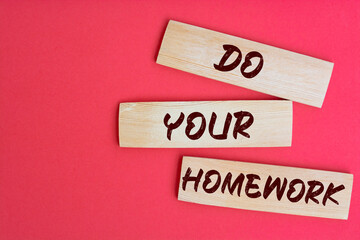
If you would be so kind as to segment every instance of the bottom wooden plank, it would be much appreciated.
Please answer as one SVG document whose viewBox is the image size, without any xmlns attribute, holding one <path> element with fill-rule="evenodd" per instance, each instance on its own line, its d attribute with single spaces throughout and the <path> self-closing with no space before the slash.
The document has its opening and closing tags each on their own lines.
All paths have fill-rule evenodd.
<svg viewBox="0 0 360 240">
<path fill-rule="evenodd" d="M 347 219 L 349 211 L 353 179 L 353 175 L 344 173 L 289 167 L 221 160 L 191 157 L 183 157 L 178 197 L 179 200 L 202 204 L 279 213 L 319 217 L 339 219 Z"/>
</svg>

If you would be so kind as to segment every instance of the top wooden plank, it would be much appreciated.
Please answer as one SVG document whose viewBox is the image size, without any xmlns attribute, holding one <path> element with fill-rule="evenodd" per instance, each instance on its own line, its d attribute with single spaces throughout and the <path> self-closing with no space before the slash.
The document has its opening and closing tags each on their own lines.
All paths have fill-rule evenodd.
<svg viewBox="0 0 360 240">
<path fill-rule="evenodd" d="M 198 27 L 170 20 L 165 33 L 157 59 L 157 63 L 199 75 L 272 95 L 317 107 L 321 107 L 323 103 L 333 68 L 333 63 L 263 44 Z"/>
</svg>

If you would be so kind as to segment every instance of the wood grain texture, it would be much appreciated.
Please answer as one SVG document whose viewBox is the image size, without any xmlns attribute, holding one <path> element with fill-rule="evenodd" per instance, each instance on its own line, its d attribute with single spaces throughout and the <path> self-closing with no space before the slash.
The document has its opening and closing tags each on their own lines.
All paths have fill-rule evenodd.
<svg viewBox="0 0 360 240">
<path fill-rule="evenodd" d="M 298 102 L 317 107 L 321 107 L 323 103 L 333 68 L 333 63 L 274 47 L 241 38 L 170 20 L 168 24 L 157 59 L 157 63 L 163 65 L 224 82 Z M 224 72 L 215 69 L 213 65 L 218 64 L 225 52 L 223 48 L 223 44 L 230 44 L 239 48 L 242 53 L 242 57 L 241 64 L 232 71 Z M 245 78 L 240 72 L 240 65 L 244 63 L 245 55 L 252 51 L 257 51 L 262 55 L 264 60 L 263 67 L 257 76 L 251 78 Z"/>
<path fill-rule="evenodd" d="M 291 146 L 292 130 L 292 102 L 284 100 L 275 100 L 269 101 L 263 100 L 261 101 L 218 101 L 174 102 L 151 102 L 121 103 L 119 111 L 119 142 L 121 147 L 172 148 L 231 147 L 270 147 Z M 185 131 L 187 124 L 187 117 L 194 112 L 199 112 L 204 115 L 206 122 L 206 127 L 202 136 L 196 140 L 191 140 L 186 136 Z M 254 120 L 251 126 L 244 131 L 250 135 L 250 139 L 239 134 L 236 140 L 233 136 L 233 129 L 236 122 L 233 114 L 240 111 L 247 111 L 253 115 Z M 209 122 L 213 111 L 218 116 L 214 126 L 214 133 L 222 133 L 227 114 L 230 113 L 233 117 L 229 129 L 229 133 L 227 139 L 222 140 L 214 139 L 209 133 Z M 171 140 L 167 139 L 167 128 L 164 123 L 164 118 L 167 113 L 171 116 L 169 122 L 174 123 L 183 112 L 185 117 L 180 126 L 172 131 Z M 190 133 L 196 132 L 200 127 L 200 119 L 194 119 L 195 126 Z M 247 121 L 244 117 L 243 122 Z"/>
<path fill-rule="evenodd" d="M 352 174 L 289 167 L 221 160 L 191 157 L 183 157 L 178 195 L 178 199 L 184 201 L 202 204 L 235 208 L 253 210 L 309 216 L 340 219 L 347 219 L 350 205 L 353 178 Z M 232 183 L 239 174 L 255 174 L 260 176 L 260 180 L 254 180 L 253 183 L 258 185 L 260 189 L 250 189 L 251 193 L 259 191 L 262 195 L 257 198 L 250 198 L 245 194 L 246 176 L 241 188 L 240 197 L 237 194 L 236 188 L 231 196 L 227 187 L 222 194 L 221 187 L 225 177 L 229 171 L 232 175 Z M 283 183 L 285 177 L 288 181 L 283 196 L 278 200 L 276 196 L 276 187 L 265 200 L 264 195 L 264 185 L 270 175 L 274 181 L 278 176 Z M 306 189 L 303 197 L 297 202 L 288 201 L 287 194 L 290 182 L 294 179 L 300 179 L 305 183 Z M 215 170 L 219 172 L 221 177 L 221 182 L 219 187 L 214 193 L 207 193 L 203 187 L 205 175 L 209 170 Z M 319 195 L 315 197 L 319 202 L 318 204 L 310 199 L 307 204 L 304 200 L 306 194 L 308 190 L 307 182 L 314 180 L 321 182 L 324 187 L 324 191 Z M 336 187 L 343 184 L 346 188 L 330 196 L 339 203 L 338 205 L 328 199 L 324 205 L 321 203 L 330 182 Z M 182 183 L 189 167 L 192 171 L 190 176 L 197 176 L 200 169 L 204 171 L 196 193 L 194 189 L 194 181 L 187 181 L 184 191 Z M 211 179 L 208 189 L 214 186 L 217 179 L 215 174 Z M 301 191 L 298 185 L 293 195 L 296 195 Z M 319 189 L 316 186 L 315 190 Z"/>
</svg>

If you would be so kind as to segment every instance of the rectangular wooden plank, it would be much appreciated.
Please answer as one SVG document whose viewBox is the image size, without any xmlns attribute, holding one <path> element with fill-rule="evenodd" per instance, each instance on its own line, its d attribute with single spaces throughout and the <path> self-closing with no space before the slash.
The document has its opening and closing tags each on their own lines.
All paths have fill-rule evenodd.
<svg viewBox="0 0 360 240">
<path fill-rule="evenodd" d="M 317 107 L 321 107 L 323 103 L 333 68 L 333 63 L 263 44 L 210 30 L 186 24 L 170 20 L 167 27 L 156 62 L 159 64 L 235 85 Z M 241 52 L 241 62 L 237 65 L 235 58 L 239 57 Z M 226 53 L 230 56 L 228 59 L 223 55 Z M 222 59 L 227 61 L 220 64 Z M 262 65 L 260 58 L 262 58 Z"/>
<path fill-rule="evenodd" d="M 292 102 L 285 100 L 274 100 L 268 101 L 264 100 L 262 101 L 217 101 L 173 102 L 147 102 L 121 103 L 119 109 L 119 142 L 121 147 L 170 148 L 233 147 L 270 147 L 291 146 L 292 128 Z"/>
<path fill-rule="evenodd" d="M 344 173 L 289 167 L 261 164 L 191 157 L 183 157 L 178 196 L 178 200 L 196 203 L 210 205 L 260 211 L 309 216 L 339 219 L 347 219 L 349 211 L 353 180 L 353 175 Z"/>
</svg>

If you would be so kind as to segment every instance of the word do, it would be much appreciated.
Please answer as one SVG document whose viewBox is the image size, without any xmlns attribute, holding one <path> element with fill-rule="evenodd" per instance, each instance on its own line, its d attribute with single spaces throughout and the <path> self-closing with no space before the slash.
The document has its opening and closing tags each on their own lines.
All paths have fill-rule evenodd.
<svg viewBox="0 0 360 240">
<path fill-rule="evenodd" d="M 242 58 L 242 54 L 239 48 L 235 46 L 226 44 L 224 45 L 223 46 L 224 50 L 226 51 L 219 63 L 220 64 L 214 64 L 214 68 L 217 70 L 225 72 L 230 71 L 236 68 L 240 63 Z M 261 70 L 264 62 L 263 57 L 259 52 L 253 51 L 248 53 L 245 57 L 245 61 L 241 66 L 240 70 L 242 74 L 245 78 L 252 78 L 256 76 Z M 256 68 L 250 72 L 245 72 L 245 71 L 248 67 L 252 65 L 251 59 L 253 58 L 256 57 L 260 58 L 260 60 Z M 238 52 L 238 55 L 234 61 L 230 64 L 226 65 L 225 64 L 228 59 L 234 52 Z"/>
</svg>

